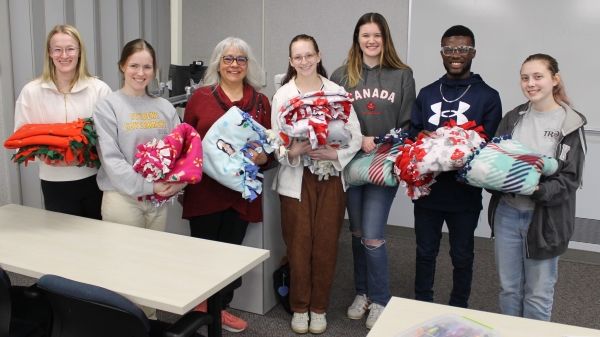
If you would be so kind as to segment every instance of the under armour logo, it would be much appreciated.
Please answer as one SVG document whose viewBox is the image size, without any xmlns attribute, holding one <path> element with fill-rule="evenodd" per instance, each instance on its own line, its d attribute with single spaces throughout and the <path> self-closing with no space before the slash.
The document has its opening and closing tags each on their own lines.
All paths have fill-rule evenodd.
<svg viewBox="0 0 600 337">
<path fill-rule="evenodd" d="M 440 117 L 451 118 L 456 116 L 456 121 L 458 125 L 464 124 L 469 121 L 467 117 L 464 116 L 464 114 L 470 107 L 470 105 L 461 101 L 459 104 L 458 110 L 449 110 L 441 111 L 442 102 L 436 103 L 431 105 L 431 110 L 435 113 L 429 118 L 428 122 L 434 125 L 438 126 L 440 121 Z"/>
</svg>

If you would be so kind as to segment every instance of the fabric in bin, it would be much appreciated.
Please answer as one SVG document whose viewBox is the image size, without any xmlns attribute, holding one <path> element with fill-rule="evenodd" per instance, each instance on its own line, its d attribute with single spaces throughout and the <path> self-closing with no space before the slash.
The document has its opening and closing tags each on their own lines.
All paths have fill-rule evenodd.
<svg viewBox="0 0 600 337">
<path fill-rule="evenodd" d="M 136 160 L 132 168 L 150 182 L 161 182 L 184 183 L 194 184 L 199 182 L 202 178 L 203 156 L 201 138 L 195 129 L 188 124 L 182 123 L 173 129 L 171 133 L 162 140 L 153 139 L 152 141 L 145 144 L 141 144 L 137 146 Z M 177 195 L 166 198 L 154 193 L 153 198 L 156 205 L 160 206 L 165 202 L 173 200 Z"/>
<path fill-rule="evenodd" d="M 233 190 L 241 192 L 243 197 L 252 201 L 262 192 L 262 181 L 258 179 L 264 177 L 259 171 L 259 167 L 251 161 L 251 155 L 249 151 L 255 147 L 252 143 L 256 143 L 268 154 L 273 153 L 273 148 L 267 141 L 266 129 L 258 123 L 247 113 L 234 106 L 230 109 L 213 124 L 206 134 L 202 142 L 204 154 L 204 172 L 221 184 Z"/>
<path fill-rule="evenodd" d="M 75 160 L 82 166 L 86 166 L 92 168 L 99 168 L 100 164 L 95 145 L 98 136 L 93 128 L 93 122 L 92 118 L 81 118 L 76 121 L 67 123 L 43 124 L 28 124 L 24 125 L 16 131 L 5 141 L 4 146 L 8 149 L 18 149 L 17 153 L 12 157 L 13 161 L 18 164 L 25 163 L 26 167 L 28 162 L 35 160 L 36 156 L 41 155 L 45 156 L 45 160 L 46 164 L 55 164 L 62 160 L 69 163 Z"/>
<path fill-rule="evenodd" d="M 458 181 L 474 186 L 510 193 L 525 195 L 532 195 L 542 176 L 552 175 L 558 169 L 558 163 L 556 159 L 543 155 L 534 153 L 509 135 L 500 137 L 495 137 L 489 143 L 484 144 L 470 155 L 463 169 L 459 170 L 457 176 Z"/>
<path fill-rule="evenodd" d="M 395 156 L 398 152 L 400 147 L 404 146 L 406 140 L 408 136 L 407 133 L 400 129 L 392 129 L 389 133 L 374 137 L 374 142 L 377 146 L 376 149 L 368 153 L 361 150 L 357 153 L 350 163 L 344 169 L 344 181 L 350 186 L 358 186 L 366 184 L 372 184 L 382 186 L 398 186 L 398 181 L 394 169 L 394 162 Z"/>
<path fill-rule="evenodd" d="M 406 188 L 406 194 L 412 199 L 417 199 L 430 193 L 430 187 L 435 181 L 434 177 L 442 172 L 456 170 L 463 167 L 469 155 L 485 141 L 482 127 L 477 125 L 472 121 L 458 126 L 454 120 L 446 123 L 428 136 L 420 133 L 415 143 L 407 141 L 405 146 L 400 148 L 395 160 L 394 172 L 398 175 L 400 186 Z"/>
</svg>

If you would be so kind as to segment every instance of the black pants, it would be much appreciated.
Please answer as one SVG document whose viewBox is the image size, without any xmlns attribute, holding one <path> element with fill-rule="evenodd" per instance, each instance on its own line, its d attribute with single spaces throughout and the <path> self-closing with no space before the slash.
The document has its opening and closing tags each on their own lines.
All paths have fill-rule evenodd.
<svg viewBox="0 0 600 337">
<path fill-rule="evenodd" d="M 45 207 L 46 210 L 101 220 L 101 208 L 103 193 L 99 188 L 96 181 L 96 175 L 82 179 L 73 181 L 49 181 L 41 180 L 41 184 Z"/>
<path fill-rule="evenodd" d="M 239 245 L 243 242 L 246 232 L 248 226 L 248 222 L 240 219 L 239 213 L 232 208 L 229 209 L 201 216 L 194 217 L 190 219 L 190 226 L 191 236 L 193 237 L 221 242 Z M 238 278 L 229 285 L 221 292 L 222 304 L 222 310 L 226 309 L 233 299 L 234 291 L 242 285 L 242 279 Z"/>
<path fill-rule="evenodd" d="M 478 223 L 480 212 L 447 212 L 424 208 L 415 204 L 414 208 L 416 243 L 417 243 L 415 285 L 415 296 L 417 300 L 433 302 L 433 288 L 436 265 L 436 259 L 440 249 L 440 242 L 442 235 L 442 227 L 445 221 L 449 230 L 450 255 L 453 267 L 453 286 L 450 296 L 449 305 L 459 307 L 467 308 L 471 291 L 474 257 L 474 233 Z"/>
</svg>

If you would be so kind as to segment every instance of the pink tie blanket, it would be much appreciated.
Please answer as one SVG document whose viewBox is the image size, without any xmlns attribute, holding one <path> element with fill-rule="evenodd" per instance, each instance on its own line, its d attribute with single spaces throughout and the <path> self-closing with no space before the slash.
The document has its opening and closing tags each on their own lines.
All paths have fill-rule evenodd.
<svg viewBox="0 0 600 337">
<path fill-rule="evenodd" d="M 352 106 L 350 94 L 341 89 L 337 91 L 319 91 L 306 93 L 293 97 L 284 104 L 278 113 L 277 123 L 280 131 L 278 135 L 268 135 L 272 145 L 280 148 L 280 158 L 282 158 L 294 137 L 301 141 L 308 139 L 313 149 L 321 148 L 328 144 L 335 148 L 342 148 L 347 145 L 351 139 L 351 133 L 345 129 L 345 125 L 350 115 Z M 314 160 L 307 156 L 303 156 L 304 166 L 308 167 L 312 173 L 319 175 L 319 180 L 326 179 L 330 176 L 336 176 L 340 173 L 334 168 L 331 161 Z"/>
<path fill-rule="evenodd" d="M 344 169 L 344 181 L 350 186 L 358 186 L 366 184 L 372 184 L 382 186 L 398 186 L 398 181 L 394 172 L 394 164 L 395 156 L 398 152 L 399 148 L 403 147 L 408 136 L 407 133 L 400 129 L 393 129 L 388 133 L 374 138 L 374 142 L 377 146 L 376 149 L 368 153 L 360 150 Z"/>
<path fill-rule="evenodd" d="M 472 153 L 474 149 L 479 148 L 480 144 L 485 142 L 485 137 L 482 126 L 477 127 L 473 121 L 457 126 L 454 120 L 439 128 L 428 137 L 420 133 L 415 143 L 408 140 L 405 146 L 400 148 L 395 160 L 394 172 L 398 175 L 400 186 L 407 188 L 406 194 L 412 199 L 417 199 L 430 193 L 430 187 L 435 181 L 434 177 L 442 172 L 456 170 L 463 167 L 468 155 Z"/>
<path fill-rule="evenodd" d="M 464 167 L 458 171 L 457 180 L 473 186 L 491 189 L 507 193 L 512 193 L 524 195 L 532 195 L 540 181 L 541 177 L 553 174 L 558 169 L 558 162 L 553 158 L 544 155 L 536 154 L 513 138 L 508 135 L 500 137 L 495 137 L 488 144 L 483 144 L 470 155 Z"/>
<path fill-rule="evenodd" d="M 133 168 L 136 172 L 140 173 L 148 182 L 169 182 L 194 184 L 199 182 L 202 177 L 203 155 L 201 138 L 195 129 L 188 124 L 182 123 L 173 129 L 171 133 L 162 140 L 153 140 L 145 144 L 141 144 L 137 146 L 138 151 Z M 157 207 L 162 205 L 164 202 L 174 200 L 178 195 L 164 198 L 155 193 L 152 197 Z"/>
</svg>

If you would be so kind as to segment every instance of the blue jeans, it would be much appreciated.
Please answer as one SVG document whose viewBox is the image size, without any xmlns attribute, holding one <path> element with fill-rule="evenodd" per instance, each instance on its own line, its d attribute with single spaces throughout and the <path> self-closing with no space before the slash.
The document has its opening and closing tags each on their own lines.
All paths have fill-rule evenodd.
<svg viewBox="0 0 600 337">
<path fill-rule="evenodd" d="M 553 303 L 554 287 L 557 280 L 558 270 L 558 256 L 550 259 L 542 260 L 527 259 L 527 250 L 526 243 L 528 228 L 532 220 L 533 211 L 521 211 L 508 204 L 501 199 L 494 217 L 495 249 L 495 258 L 501 286 L 499 298 L 500 307 L 503 314 L 541 320 L 550 321 Z"/>
<path fill-rule="evenodd" d="M 354 276 L 356 295 L 362 295 L 366 294 L 373 303 L 386 306 L 391 297 L 389 282 L 389 270 L 388 255 L 385 243 L 385 233 L 389 212 L 398 187 L 385 187 L 369 184 L 352 187 L 347 190 L 347 207 L 352 235 L 352 249 L 354 261 Z M 365 240 L 382 240 L 382 245 L 366 245 Z M 358 230 L 362 234 L 357 234 Z"/>
<path fill-rule="evenodd" d="M 453 267 L 453 286 L 450 296 L 449 305 L 467 308 L 471 289 L 473 271 L 474 251 L 474 232 L 478 224 L 479 212 L 449 212 L 430 209 L 414 205 L 415 231 L 417 245 L 415 283 L 415 298 L 422 301 L 433 302 L 433 289 L 437 256 L 439 252 L 443 223 L 446 222 L 449 232 L 450 254 Z"/>
</svg>

